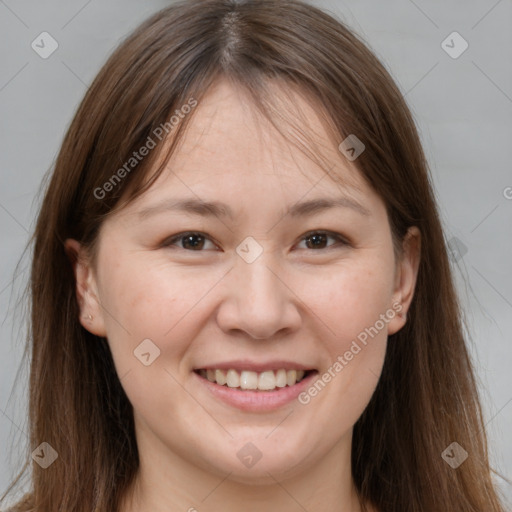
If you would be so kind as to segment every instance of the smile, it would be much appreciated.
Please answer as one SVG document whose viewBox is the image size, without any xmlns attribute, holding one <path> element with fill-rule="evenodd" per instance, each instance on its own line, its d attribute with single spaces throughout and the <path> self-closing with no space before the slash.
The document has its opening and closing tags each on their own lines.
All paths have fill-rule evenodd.
<svg viewBox="0 0 512 512">
<path fill-rule="evenodd" d="M 304 378 L 309 371 L 299 370 L 292 369 L 292 370 L 281 369 L 277 370 L 268 370 L 260 372 L 244 370 L 228 369 L 229 370 L 215 369 L 200 369 L 195 371 L 201 376 L 209 381 L 217 384 L 221 386 L 226 386 L 230 388 L 238 388 L 242 390 L 249 390 L 270 391 L 289 386 L 293 386 Z"/>
<path fill-rule="evenodd" d="M 264 413 L 273 411 L 293 402 L 318 376 L 318 370 L 296 369 L 280 369 L 266 370 L 264 365 L 256 365 L 260 368 L 253 369 L 215 368 L 196 368 L 192 373 L 196 378 L 198 384 L 213 398 L 231 407 L 247 412 Z"/>
</svg>

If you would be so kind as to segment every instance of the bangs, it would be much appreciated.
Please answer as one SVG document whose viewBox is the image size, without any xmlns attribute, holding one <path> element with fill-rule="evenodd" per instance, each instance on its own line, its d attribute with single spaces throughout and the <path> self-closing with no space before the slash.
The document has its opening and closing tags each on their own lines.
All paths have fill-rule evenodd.
<svg viewBox="0 0 512 512">
<path fill-rule="evenodd" d="M 197 105 L 179 124 L 157 143 L 150 157 L 131 174 L 122 187 L 122 193 L 108 215 L 118 212 L 147 191 L 165 170 L 172 172 L 169 166 L 169 162 L 175 154 L 179 152 L 190 124 L 201 109 L 201 105 L 210 92 L 223 79 L 228 80 L 238 93 L 238 99 L 249 107 L 248 112 L 253 116 L 254 124 L 261 133 L 267 128 L 271 128 L 289 144 L 295 147 L 320 169 L 325 173 L 321 180 L 327 176 L 341 187 L 349 187 L 360 190 L 357 178 L 351 179 L 344 173 L 337 172 L 340 166 L 349 167 L 352 173 L 356 172 L 361 179 L 365 177 L 356 165 L 349 161 L 338 148 L 344 136 L 339 130 L 323 104 L 309 92 L 300 86 L 286 81 L 282 78 L 269 79 L 261 74 L 252 75 L 250 83 L 243 77 L 233 77 L 229 75 L 216 75 L 208 84 L 200 83 L 191 83 L 189 88 L 173 106 L 171 112 L 175 111 L 179 104 L 185 105 L 193 98 Z M 319 120 L 327 135 L 311 132 L 312 116 Z M 307 110 L 302 109 L 297 101 L 298 95 L 307 106 Z M 162 123 L 152 131 L 160 134 Z M 297 170 L 302 171 L 301 167 L 297 164 Z M 168 119 L 173 116 L 169 112 Z"/>
</svg>

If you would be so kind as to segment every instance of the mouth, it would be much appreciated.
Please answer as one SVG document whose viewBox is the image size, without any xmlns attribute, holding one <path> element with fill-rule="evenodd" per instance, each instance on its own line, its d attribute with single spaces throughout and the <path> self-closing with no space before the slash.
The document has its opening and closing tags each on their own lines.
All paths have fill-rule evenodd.
<svg viewBox="0 0 512 512">
<path fill-rule="evenodd" d="M 294 402 L 300 394 L 312 384 L 319 374 L 318 370 L 310 369 L 296 369 L 292 367 L 277 369 L 267 369 L 263 366 L 258 365 L 257 371 L 246 369 L 254 365 L 247 364 L 245 369 L 226 368 L 203 368 L 195 369 L 192 373 L 196 378 L 199 385 L 216 401 L 245 412 L 260 413 L 270 413 Z"/>
<path fill-rule="evenodd" d="M 237 389 L 242 391 L 263 392 L 275 392 L 285 388 L 290 388 L 295 386 L 313 374 L 318 373 L 316 370 L 290 369 L 266 370 L 259 372 L 249 370 L 209 368 L 201 368 L 193 370 L 196 374 L 214 384 L 227 388 Z"/>
</svg>

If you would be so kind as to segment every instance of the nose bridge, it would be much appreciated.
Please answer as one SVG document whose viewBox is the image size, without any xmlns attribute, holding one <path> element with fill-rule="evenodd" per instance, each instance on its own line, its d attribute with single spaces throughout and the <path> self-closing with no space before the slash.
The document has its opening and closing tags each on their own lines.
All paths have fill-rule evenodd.
<svg viewBox="0 0 512 512">
<path fill-rule="evenodd" d="M 275 276 L 270 272 L 269 267 L 276 266 L 275 255 L 275 251 L 271 250 L 269 240 L 260 237 L 257 241 L 253 236 L 247 236 L 236 248 L 237 257 L 235 265 L 235 272 L 239 278 L 248 279 L 252 285 L 257 284 L 255 281 L 268 279 L 268 272 L 275 278 Z"/>
<path fill-rule="evenodd" d="M 261 300 L 267 301 L 272 300 L 277 300 L 282 292 L 281 288 L 282 284 L 276 275 L 276 270 L 270 270 L 277 267 L 275 260 L 269 251 L 263 251 L 261 255 L 251 262 L 247 262 L 241 258 L 236 264 L 235 273 L 237 281 L 241 290 L 245 290 L 246 296 L 251 298 L 253 304 L 257 304 Z"/>
<path fill-rule="evenodd" d="M 258 242 L 259 248 L 252 241 L 248 241 L 246 246 L 243 242 L 236 250 L 243 250 L 236 259 L 234 267 L 230 275 L 228 298 L 220 308 L 218 320 L 221 327 L 225 330 L 235 329 L 244 331 L 254 338 L 267 338 L 282 329 L 295 327 L 300 317 L 293 304 L 290 296 L 291 292 L 279 277 L 279 265 L 270 250 L 265 250 Z"/>
</svg>

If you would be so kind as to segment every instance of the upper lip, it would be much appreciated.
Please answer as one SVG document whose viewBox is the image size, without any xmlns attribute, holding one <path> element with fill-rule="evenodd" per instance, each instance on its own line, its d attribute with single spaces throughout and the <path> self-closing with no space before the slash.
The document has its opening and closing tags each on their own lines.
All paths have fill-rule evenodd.
<svg viewBox="0 0 512 512">
<path fill-rule="evenodd" d="M 247 360 L 233 360 L 231 361 L 227 361 L 209 364 L 195 368 L 196 370 L 203 369 L 213 369 L 211 370 L 219 369 L 224 370 L 235 369 L 235 370 L 260 372 L 272 370 L 286 369 L 287 370 L 302 370 L 306 371 L 315 369 L 310 366 L 287 360 L 271 360 L 264 362 L 258 362 Z"/>
</svg>

